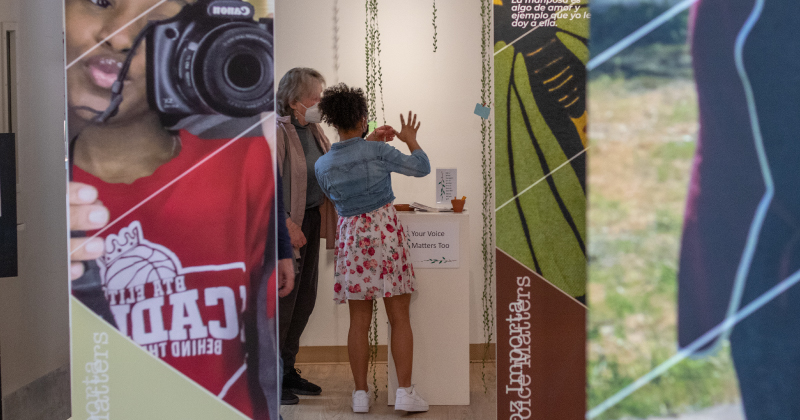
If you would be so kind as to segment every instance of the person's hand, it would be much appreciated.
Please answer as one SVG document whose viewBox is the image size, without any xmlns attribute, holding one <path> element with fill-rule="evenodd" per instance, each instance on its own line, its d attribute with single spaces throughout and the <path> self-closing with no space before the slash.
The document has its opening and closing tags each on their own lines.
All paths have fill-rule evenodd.
<svg viewBox="0 0 800 420">
<path fill-rule="evenodd" d="M 401 125 L 401 132 L 394 132 L 400 140 L 407 144 L 410 150 L 412 151 L 420 148 L 416 140 L 416 134 L 421 124 L 417 122 L 417 117 L 414 113 L 412 119 L 412 113 L 410 110 L 408 116 L 408 122 L 404 119 L 402 114 L 400 115 Z"/>
<path fill-rule="evenodd" d="M 89 185 L 76 182 L 69 182 L 69 191 L 70 231 L 84 231 L 100 229 L 109 222 L 109 211 L 98 199 L 97 189 Z M 104 251 L 104 240 L 98 237 L 93 239 L 83 238 L 70 238 L 70 280 L 80 279 L 84 272 L 83 261 L 93 260 L 103 255 Z"/>
<path fill-rule="evenodd" d="M 296 224 L 289 218 L 287 218 L 286 221 L 287 228 L 289 232 L 291 243 L 294 249 L 299 249 L 304 246 L 307 242 L 306 238 L 303 233 L 301 228 Z"/>
<path fill-rule="evenodd" d="M 388 142 L 393 140 L 395 136 L 395 131 L 390 125 L 385 125 L 377 128 L 366 137 L 366 141 L 375 141 Z"/>
<path fill-rule="evenodd" d="M 286 259 L 282 259 L 278 261 L 278 297 L 286 297 L 293 289 L 295 276 L 293 259 L 288 258 Z"/>
</svg>

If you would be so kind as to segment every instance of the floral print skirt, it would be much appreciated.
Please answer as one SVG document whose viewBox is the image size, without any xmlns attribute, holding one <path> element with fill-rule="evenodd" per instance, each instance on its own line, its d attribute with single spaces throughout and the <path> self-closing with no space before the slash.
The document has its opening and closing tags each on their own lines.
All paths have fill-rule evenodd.
<svg viewBox="0 0 800 420">
<path fill-rule="evenodd" d="M 356 216 L 346 217 L 339 217 L 336 236 L 334 300 L 338 303 L 344 303 L 348 300 L 370 300 L 380 297 L 389 297 L 413 292 L 415 288 L 415 277 L 409 254 L 410 242 L 402 226 L 399 222 L 393 205 L 390 203 L 374 211 Z"/>
</svg>

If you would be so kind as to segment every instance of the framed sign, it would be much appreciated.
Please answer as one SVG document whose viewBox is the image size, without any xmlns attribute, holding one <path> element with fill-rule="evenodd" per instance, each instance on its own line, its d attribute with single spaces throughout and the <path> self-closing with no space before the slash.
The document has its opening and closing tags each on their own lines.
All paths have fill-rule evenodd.
<svg viewBox="0 0 800 420">
<path fill-rule="evenodd" d="M 451 200 L 457 197 L 457 168 L 436 168 L 436 203 L 443 203 L 449 205 Z"/>
<path fill-rule="evenodd" d="M 411 243 L 411 250 L 412 262 L 415 268 L 459 268 L 459 222 L 429 223 L 406 222 L 405 227 Z"/>
</svg>

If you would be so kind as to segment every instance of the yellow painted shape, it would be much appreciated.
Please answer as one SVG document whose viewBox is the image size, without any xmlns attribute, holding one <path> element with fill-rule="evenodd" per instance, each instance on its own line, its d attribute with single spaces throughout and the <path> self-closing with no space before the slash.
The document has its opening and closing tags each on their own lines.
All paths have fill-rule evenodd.
<svg viewBox="0 0 800 420">
<path fill-rule="evenodd" d="M 580 136 L 581 141 L 585 149 L 588 143 L 587 130 L 586 131 L 587 125 L 587 111 L 585 111 L 580 117 L 576 118 L 571 118 L 571 119 L 575 126 Z"/>
</svg>

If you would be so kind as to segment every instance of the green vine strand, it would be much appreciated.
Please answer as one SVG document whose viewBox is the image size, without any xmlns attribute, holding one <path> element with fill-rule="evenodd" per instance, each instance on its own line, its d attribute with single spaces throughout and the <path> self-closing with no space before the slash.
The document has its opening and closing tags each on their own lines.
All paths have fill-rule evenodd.
<svg viewBox="0 0 800 420">
<path fill-rule="evenodd" d="M 365 24 L 366 28 L 365 50 L 366 60 L 366 93 L 368 101 L 369 120 L 377 123 L 377 100 L 378 92 L 380 95 L 381 111 L 384 125 L 386 124 L 382 81 L 382 70 L 380 57 L 381 49 L 380 33 L 378 23 L 378 4 L 377 0 L 366 0 L 366 20 Z"/>
<path fill-rule="evenodd" d="M 433 28 L 434 32 L 433 37 L 433 52 L 437 52 L 437 27 L 436 23 L 437 13 L 436 2 L 437 1 L 433 0 Z"/>
<path fill-rule="evenodd" d="M 482 165 L 483 189 L 482 214 L 483 227 L 482 238 L 483 273 L 484 277 L 482 296 L 484 336 L 485 340 L 482 361 L 481 375 L 485 392 L 489 392 L 486 382 L 486 363 L 490 355 L 490 344 L 492 340 L 495 320 L 493 287 L 495 250 L 494 245 L 494 188 L 492 163 L 494 150 L 492 140 L 493 128 L 492 119 L 482 119 L 481 124 Z M 482 59 L 481 98 L 484 106 L 492 107 L 493 88 L 492 81 L 492 64 L 493 56 L 489 51 L 491 44 L 491 38 L 492 0 L 481 0 L 482 36 L 482 46 L 481 55 Z"/>
<path fill-rule="evenodd" d="M 372 371 L 374 398 L 376 401 L 378 397 L 377 374 L 378 341 L 378 324 L 377 320 L 378 310 L 377 300 L 372 300 L 372 325 L 369 332 L 369 340 L 370 344 L 369 353 L 370 368 Z"/>
<path fill-rule="evenodd" d="M 339 81 L 339 66 L 340 68 L 339 59 L 339 19 L 339 9 L 338 0 L 334 0 L 333 13 L 333 24 L 334 30 L 333 43 L 334 57 L 333 55 L 334 63 L 334 80 L 337 85 Z"/>
<path fill-rule="evenodd" d="M 366 82 L 366 93 L 368 104 L 369 121 L 377 122 L 377 94 L 380 93 L 381 107 L 385 126 L 385 116 L 383 100 L 382 73 L 380 58 L 381 47 L 380 40 L 380 33 L 378 25 L 378 0 L 365 0 L 366 15 L 365 26 L 366 27 L 365 50 Z M 377 401 L 378 396 L 377 375 L 378 338 L 377 301 L 373 301 L 373 320 L 369 334 L 370 356 L 370 369 L 372 369 L 374 397 Z"/>
<path fill-rule="evenodd" d="M 376 57 L 378 77 L 377 79 L 378 81 L 381 104 L 381 110 L 383 125 L 386 125 L 385 114 L 384 99 L 383 95 L 382 74 L 382 69 L 380 56 L 381 54 L 381 44 L 380 35 L 378 27 L 378 17 L 377 0 L 373 0 L 375 4 L 374 13 L 374 20 L 376 39 Z M 377 115 L 375 120 L 377 122 Z"/>
<path fill-rule="evenodd" d="M 365 4 L 366 8 L 366 17 L 365 26 L 366 30 L 365 45 L 366 86 L 366 94 L 368 101 L 368 110 L 370 122 L 374 120 L 375 114 L 374 104 L 375 102 L 374 93 L 375 95 L 373 75 L 372 71 L 373 57 L 372 53 L 374 49 L 373 45 L 374 41 L 374 36 L 370 22 L 371 14 L 371 6 L 372 0 L 366 0 Z"/>
</svg>

